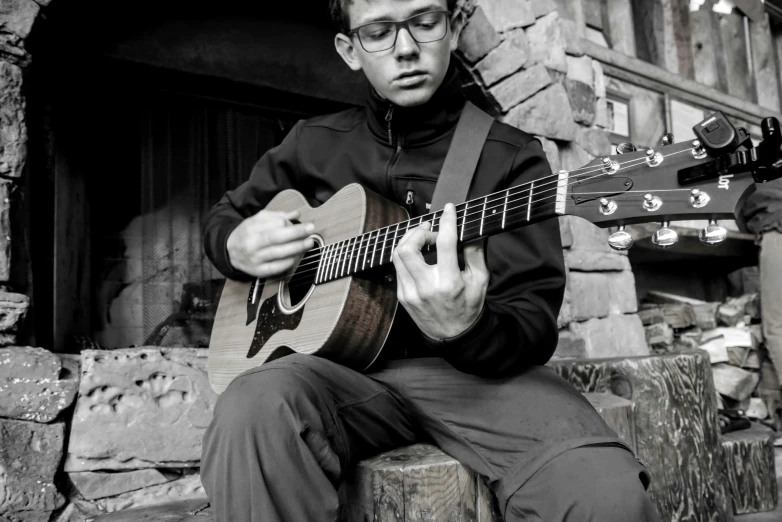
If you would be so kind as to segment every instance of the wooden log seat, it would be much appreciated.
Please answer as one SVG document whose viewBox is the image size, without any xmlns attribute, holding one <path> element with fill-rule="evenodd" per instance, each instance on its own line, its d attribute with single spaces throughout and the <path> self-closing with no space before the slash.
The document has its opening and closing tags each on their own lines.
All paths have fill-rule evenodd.
<svg viewBox="0 0 782 522">
<path fill-rule="evenodd" d="M 405 522 L 422 521 L 503 522 L 493 494 L 478 475 L 434 446 L 427 444 L 416 444 L 394 450 L 360 462 L 347 478 L 340 493 L 345 502 L 345 514 L 348 522 Z M 207 500 L 193 500 L 125 510 L 96 517 L 95 522 L 215 522 Z M 633 419 L 633 406 L 631 401 L 604 392 L 584 394 L 606 421 L 629 445 L 635 446 L 635 425 Z"/>
<path fill-rule="evenodd" d="M 778 503 L 778 490 L 776 476 L 774 448 L 774 431 L 760 424 L 755 423 L 748 429 L 731 432 L 722 436 L 722 448 L 725 459 L 725 472 L 733 505 L 734 514 L 756 513 L 774 510 Z"/>
<path fill-rule="evenodd" d="M 719 521 L 732 520 L 733 512 L 726 482 L 717 416 L 716 395 L 708 354 L 700 349 L 687 352 L 638 357 L 580 360 L 553 360 L 547 364 L 582 392 L 605 392 L 613 390 L 619 395 L 632 399 L 638 457 L 649 464 L 652 476 L 650 491 L 663 521 Z"/>
</svg>

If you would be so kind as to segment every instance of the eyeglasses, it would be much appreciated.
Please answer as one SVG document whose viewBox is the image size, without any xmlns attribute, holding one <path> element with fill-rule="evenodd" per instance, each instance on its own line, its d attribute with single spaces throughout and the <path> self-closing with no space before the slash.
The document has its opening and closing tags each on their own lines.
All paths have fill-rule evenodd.
<svg viewBox="0 0 782 522">
<path fill-rule="evenodd" d="M 451 12 L 442 10 L 422 13 L 401 21 L 386 21 L 374 22 L 357 27 L 349 31 L 348 35 L 356 34 L 364 51 L 372 53 L 387 50 L 395 46 L 396 41 L 400 28 L 405 28 L 414 40 L 418 43 L 426 43 L 441 40 L 447 33 L 447 20 Z"/>
</svg>

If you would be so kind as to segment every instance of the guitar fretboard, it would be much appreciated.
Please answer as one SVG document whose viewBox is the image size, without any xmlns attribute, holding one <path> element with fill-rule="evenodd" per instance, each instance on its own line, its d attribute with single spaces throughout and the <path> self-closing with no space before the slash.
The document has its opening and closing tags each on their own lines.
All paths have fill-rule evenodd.
<svg viewBox="0 0 782 522">
<path fill-rule="evenodd" d="M 464 243 L 537 222 L 555 215 L 563 214 L 567 183 L 567 173 L 563 173 L 554 181 L 541 182 L 536 188 L 535 182 L 525 184 L 456 205 L 458 242 Z M 438 232 L 443 211 L 435 212 L 368 232 L 321 248 L 314 283 L 319 284 L 341 278 L 391 262 L 393 251 L 407 231 L 429 221 L 433 232 Z"/>
</svg>

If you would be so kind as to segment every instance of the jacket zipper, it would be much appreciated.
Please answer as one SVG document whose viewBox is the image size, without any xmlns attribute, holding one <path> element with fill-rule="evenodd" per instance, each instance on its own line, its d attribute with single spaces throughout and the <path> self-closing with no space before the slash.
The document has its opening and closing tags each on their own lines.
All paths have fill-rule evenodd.
<svg viewBox="0 0 782 522">
<path fill-rule="evenodd" d="M 391 193 L 392 189 L 391 178 L 391 172 L 401 152 L 402 148 L 401 138 L 397 136 L 396 143 L 396 149 L 389 162 L 386 171 L 386 177 L 388 193 Z M 389 145 L 393 147 L 394 146 L 394 142 L 392 130 L 392 120 L 394 108 L 394 105 L 389 105 L 389 107 L 384 120 L 387 122 L 387 128 Z"/>
<path fill-rule="evenodd" d="M 406 197 L 405 204 L 408 208 L 409 211 L 412 215 L 414 203 L 414 191 L 412 190 L 408 190 L 407 193 Z"/>
</svg>

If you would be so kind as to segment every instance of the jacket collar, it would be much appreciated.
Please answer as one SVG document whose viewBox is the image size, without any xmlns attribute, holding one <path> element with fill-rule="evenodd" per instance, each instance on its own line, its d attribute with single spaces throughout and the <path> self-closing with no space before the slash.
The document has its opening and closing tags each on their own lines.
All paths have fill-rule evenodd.
<svg viewBox="0 0 782 522">
<path fill-rule="evenodd" d="M 374 88 L 370 86 L 370 92 L 368 102 L 368 125 L 371 132 L 379 141 L 392 146 L 399 144 L 409 146 L 430 141 L 445 134 L 455 126 L 466 101 L 457 69 L 452 61 L 443 82 L 429 101 L 422 105 L 411 107 L 400 107 L 380 97 Z"/>
</svg>

